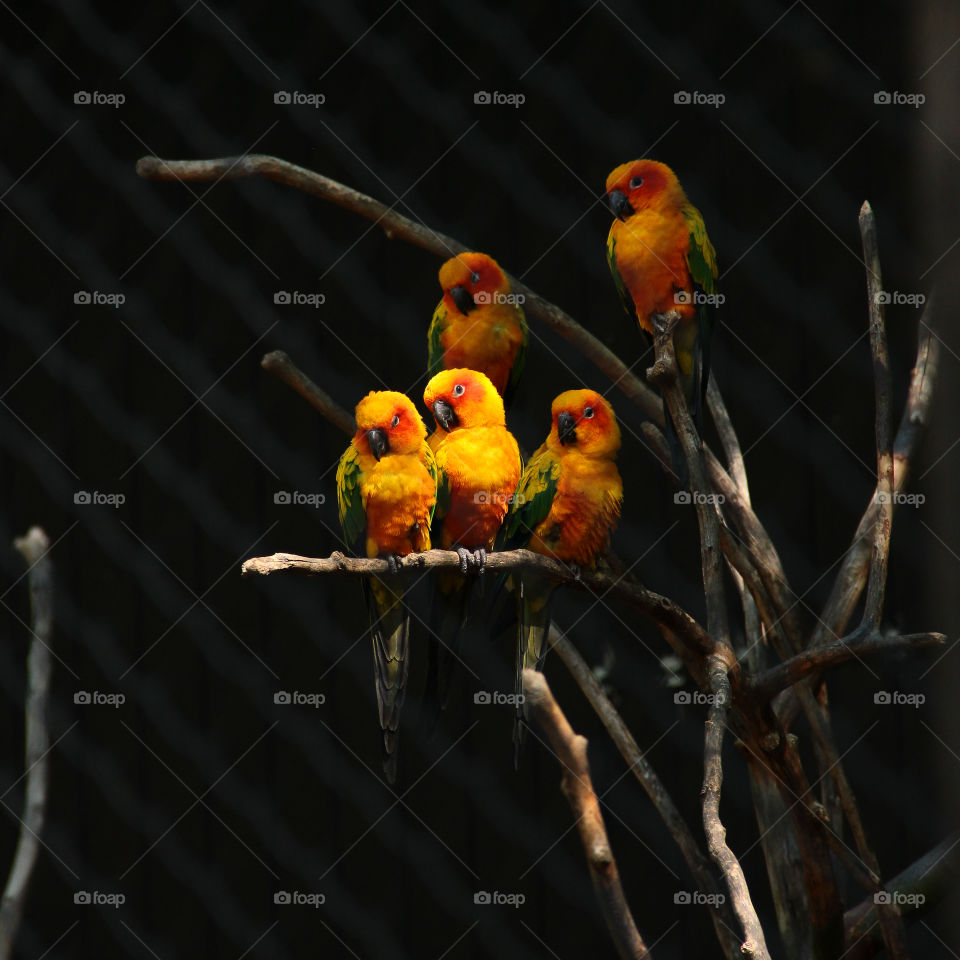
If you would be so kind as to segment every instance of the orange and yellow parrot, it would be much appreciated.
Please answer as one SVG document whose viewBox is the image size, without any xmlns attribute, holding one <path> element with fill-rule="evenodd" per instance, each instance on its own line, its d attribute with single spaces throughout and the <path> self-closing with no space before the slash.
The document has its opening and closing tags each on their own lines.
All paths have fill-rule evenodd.
<svg viewBox="0 0 960 960">
<path fill-rule="evenodd" d="M 607 261 L 625 309 L 648 335 L 653 333 L 652 317 L 675 310 L 681 317 L 673 335 L 682 388 L 697 430 L 701 430 L 710 363 L 710 343 L 717 300 L 717 267 L 715 250 L 709 240 L 701 213 L 688 200 L 675 174 L 667 165 L 647 158 L 619 165 L 606 179 L 606 193 L 615 218 L 607 238 Z M 664 404 L 665 424 L 676 471 L 682 480 L 686 476 L 675 428 Z"/>
<path fill-rule="evenodd" d="M 525 548 L 560 560 L 579 570 L 593 567 L 608 548 L 610 536 L 620 516 L 623 494 L 622 481 L 615 461 L 620 445 L 620 432 L 612 406 L 598 393 L 588 388 L 564 392 L 553 400 L 551 430 L 544 444 L 532 455 L 521 477 L 498 544 L 501 549 Z M 549 602 L 555 582 L 532 573 L 515 578 L 518 607 L 518 637 L 516 667 L 516 694 L 522 694 L 522 669 L 540 669 L 547 650 L 546 637 L 550 627 Z M 523 740 L 523 712 L 519 702 L 514 730 L 515 760 Z"/>
<path fill-rule="evenodd" d="M 523 371 L 528 341 L 528 327 L 523 310 L 512 293 L 508 279 L 492 256 L 476 252 L 466 252 L 453 257 L 442 265 L 438 275 L 444 295 L 435 309 L 428 333 L 428 369 L 430 377 L 444 369 L 469 368 L 486 374 L 508 406 Z M 433 448 L 443 436 L 437 431 L 430 437 Z"/>
<path fill-rule="evenodd" d="M 436 503 L 437 475 L 434 459 L 426 440 L 426 428 L 413 403 L 403 394 L 392 391 L 372 391 L 355 407 L 356 433 L 340 461 L 337 473 L 338 510 L 345 541 L 352 552 L 369 557 L 385 557 L 395 569 L 397 557 L 431 548 L 430 529 Z M 410 615 L 396 578 L 371 577 L 363 582 L 370 618 L 385 775 L 391 783 L 396 779 L 399 717 L 404 698 L 409 665 Z"/>
<path fill-rule="evenodd" d="M 504 404 L 492 381 L 482 372 L 461 368 L 445 370 L 432 377 L 424 391 L 424 403 L 436 420 L 440 437 L 434 449 L 438 475 L 437 505 L 432 526 L 432 540 L 435 546 L 460 553 L 462 574 L 467 574 L 471 564 L 482 574 L 487 550 L 491 548 L 504 520 L 521 473 L 521 459 L 517 442 L 506 428 Z M 440 571 L 433 609 L 430 665 L 428 669 L 428 696 L 437 695 L 437 707 L 444 707 L 452 660 L 458 656 L 459 640 L 466 618 L 470 591 L 462 576 L 454 571 Z"/>
</svg>

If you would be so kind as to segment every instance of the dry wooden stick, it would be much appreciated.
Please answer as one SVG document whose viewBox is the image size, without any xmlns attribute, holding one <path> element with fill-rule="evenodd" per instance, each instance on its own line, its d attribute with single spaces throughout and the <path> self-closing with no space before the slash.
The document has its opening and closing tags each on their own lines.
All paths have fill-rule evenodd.
<svg viewBox="0 0 960 960">
<path fill-rule="evenodd" d="M 49 736 L 47 721 L 47 708 L 52 664 L 51 647 L 53 624 L 53 594 L 52 565 L 48 555 L 50 547 L 49 538 L 40 527 L 32 527 L 25 536 L 14 541 L 14 546 L 27 562 L 32 611 L 31 638 L 28 655 L 25 736 L 26 780 L 24 810 L 15 853 L 0 907 L 0 960 L 9 960 L 20 924 L 32 875 L 39 852 L 40 838 L 44 827 L 49 774 L 48 765 Z"/>
<path fill-rule="evenodd" d="M 703 797 L 703 822 L 711 855 L 722 871 L 730 893 L 732 905 L 745 934 L 740 950 L 748 957 L 769 959 L 764 933 L 751 898 L 741 865 L 726 841 L 719 810 L 722 782 L 722 746 L 732 695 L 730 675 L 738 673 L 738 665 L 730 642 L 722 577 L 723 573 L 719 517 L 711 498 L 701 445 L 680 387 L 673 341 L 673 331 L 680 318 L 675 310 L 654 320 L 655 363 L 647 375 L 662 391 L 683 450 L 690 479 L 690 488 L 695 497 L 700 533 L 700 548 L 709 633 L 716 646 L 714 652 L 707 659 L 707 675 L 712 699 L 705 728 Z"/>
<path fill-rule="evenodd" d="M 272 373 L 301 395 L 331 423 L 351 437 L 355 431 L 355 424 L 353 415 L 342 407 L 300 370 L 282 349 L 265 354 L 261 361 L 262 368 Z"/>
<path fill-rule="evenodd" d="M 549 633 L 549 642 L 575 680 L 595 711 L 629 768 L 645 791 L 680 849 L 699 891 L 708 894 L 718 894 L 719 890 L 709 864 L 687 824 L 655 771 L 640 749 L 618 712 L 604 692 L 594 673 L 569 639 L 554 626 Z M 728 960 L 738 960 L 740 953 L 738 940 L 733 934 L 731 926 L 733 920 L 725 903 L 714 898 L 709 907 L 717 938 Z"/>
<path fill-rule="evenodd" d="M 523 687 L 526 705 L 547 736 L 561 764 L 562 772 L 561 788 L 569 803 L 577 823 L 595 892 L 612 938 L 621 960 L 638 960 L 651 957 L 637 929 L 624 896 L 615 859 L 606 832 L 601 810 L 592 785 L 587 754 L 588 741 L 583 736 L 575 734 L 552 694 L 543 673 L 526 668 L 523 672 Z"/>
</svg>

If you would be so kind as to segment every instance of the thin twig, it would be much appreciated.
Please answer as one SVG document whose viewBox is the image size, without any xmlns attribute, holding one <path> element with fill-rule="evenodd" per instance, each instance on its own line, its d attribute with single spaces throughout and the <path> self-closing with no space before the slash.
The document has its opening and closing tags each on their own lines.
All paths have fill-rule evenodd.
<svg viewBox="0 0 960 960">
<path fill-rule="evenodd" d="M 27 667 L 27 692 L 25 710 L 26 772 L 24 811 L 13 861 L 0 907 L 0 960 L 6 960 L 10 957 L 23 914 L 31 878 L 38 857 L 45 818 L 49 774 L 48 765 L 49 736 L 47 721 L 47 710 L 52 662 L 51 647 L 53 624 L 53 596 L 52 565 L 48 555 L 50 547 L 49 538 L 40 527 L 32 527 L 25 536 L 14 541 L 14 545 L 27 563 L 32 613 L 31 638 Z"/>
<path fill-rule="evenodd" d="M 588 700 L 633 774 L 646 792 L 681 852 L 699 891 L 709 895 L 717 895 L 719 891 L 709 862 L 700 848 L 689 827 L 654 769 L 641 751 L 619 713 L 604 692 L 594 673 L 568 638 L 553 626 L 549 634 L 549 643 L 556 652 Z M 738 940 L 732 933 L 730 925 L 733 919 L 722 899 L 717 900 L 715 896 L 708 902 L 717 937 L 728 960 L 738 960 L 740 953 Z"/>
<path fill-rule="evenodd" d="M 543 673 L 526 668 L 523 673 L 523 686 L 526 704 L 550 741 L 562 768 L 561 788 L 569 803 L 577 824 L 597 898 L 618 953 L 623 960 L 639 960 L 650 955 L 639 933 L 624 896 L 615 859 L 606 832 L 601 810 L 592 784 L 587 755 L 588 742 L 583 736 L 575 734 L 552 694 Z"/>
</svg>

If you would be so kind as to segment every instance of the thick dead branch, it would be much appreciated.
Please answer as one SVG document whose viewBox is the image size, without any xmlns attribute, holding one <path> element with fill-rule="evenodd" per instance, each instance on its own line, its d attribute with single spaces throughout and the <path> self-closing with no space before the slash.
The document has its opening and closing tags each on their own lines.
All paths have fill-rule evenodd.
<svg viewBox="0 0 960 960">
<path fill-rule="evenodd" d="M 52 662 L 51 647 L 53 624 L 53 592 L 52 565 L 48 555 L 50 543 L 46 533 L 38 527 L 32 527 L 24 537 L 15 540 L 14 545 L 27 563 L 32 612 L 31 637 L 27 665 L 27 689 L 25 715 L 25 792 L 24 809 L 15 853 L 0 907 L 0 960 L 9 960 L 22 917 L 32 875 L 40 849 L 40 840 L 44 827 L 49 776 L 48 763 L 49 740 L 47 710 Z"/>
<path fill-rule="evenodd" d="M 527 706 L 547 736 L 560 762 L 562 770 L 561 788 L 571 807 L 581 837 L 596 895 L 619 956 L 625 960 L 636 960 L 650 955 L 638 931 L 624 896 L 615 860 L 606 832 L 600 807 L 592 785 L 587 754 L 588 741 L 573 731 L 551 692 L 543 673 L 526 668 L 523 673 L 523 687 Z"/>
</svg>

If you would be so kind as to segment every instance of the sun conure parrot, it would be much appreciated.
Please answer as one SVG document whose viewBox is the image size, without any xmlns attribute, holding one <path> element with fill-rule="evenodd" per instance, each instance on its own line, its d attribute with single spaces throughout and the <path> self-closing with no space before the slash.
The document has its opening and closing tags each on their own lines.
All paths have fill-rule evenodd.
<svg viewBox="0 0 960 960">
<path fill-rule="evenodd" d="M 716 302 L 718 273 L 715 251 L 709 240 L 701 213 L 688 200 L 675 174 L 667 165 L 647 158 L 619 165 L 607 178 L 606 191 L 614 219 L 607 238 L 607 260 L 625 309 L 647 334 L 653 335 L 652 317 L 676 309 L 681 319 L 674 332 L 674 342 L 681 383 L 695 426 L 700 433 L 710 366 L 710 343 Z M 664 402 L 665 425 L 675 470 L 686 486 L 686 470 L 675 429 Z"/>
<path fill-rule="evenodd" d="M 614 459 L 620 447 L 620 432 L 612 406 L 598 393 L 588 388 L 563 392 L 551 403 L 552 428 L 544 444 L 530 457 L 521 477 L 498 543 L 499 550 L 525 548 L 560 560 L 580 570 L 592 568 L 608 548 L 610 537 L 620 515 L 624 487 Z M 518 639 L 516 665 L 516 693 L 522 693 L 522 672 L 524 668 L 540 669 L 547 650 L 546 637 L 550 626 L 549 601 L 556 582 L 535 574 L 524 574 L 514 580 L 518 606 Z M 514 731 L 515 763 L 523 740 L 523 710 L 518 702 Z"/>
<path fill-rule="evenodd" d="M 424 403 L 436 420 L 440 438 L 434 450 L 438 474 L 438 494 L 431 535 L 434 546 L 460 553 L 461 572 L 439 570 L 431 620 L 430 664 L 428 670 L 428 697 L 436 696 L 435 712 L 445 706 L 452 660 L 458 658 L 459 640 L 467 615 L 470 590 L 464 578 L 472 562 L 482 574 L 487 550 L 491 548 L 505 517 L 520 476 L 522 464 L 517 442 L 506 428 L 503 400 L 488 377 L 479 371 L 461 368 L 442 371 L 431 378 L 424 392 Z"/>
<path fill-rule="evenodd" d="M 426 442 L 426 428 L 413 403 L 403 394 L 392 391 L 372 391 L 355 407 L 356 433 L 340 460 L 337 475 L 338 508 L 345 541 L 352 552 L 369 557 L 386 557 L 395 568 L 396 558 L 431 548 L 430 529 L 436 502 L 437 473 L 432 452 Z M 396 578 L 371 577 L 363 582 L 373 643 L 376 688 L 382 734 L 383 768 L 390 783 L 396 781 L 398 726 L 409 667 L 410 613 L 404 602 L 403 589 Z"/>
<path fill-rule="evenodd" d="M 508 279 L 492 256 L 476 252 L 466 252 L 453 257 L 442 265 L 438 274 L 443 295 L 434 312 L 428 333 L 428 369 L 430 377 L 444 369 L 467 368 L 485 373 L 508 406 L 523 371 L 528 341 L 528 327 L 523 310 L 512 293 Z M 438 431 L 429 438 L 434 449 L 441 437 Z"/>
</svg>

